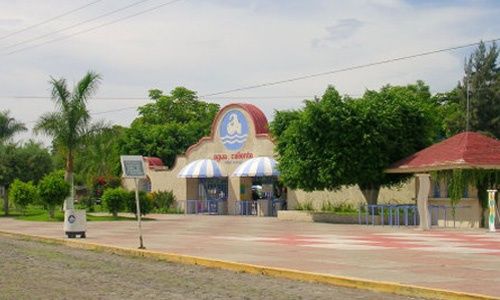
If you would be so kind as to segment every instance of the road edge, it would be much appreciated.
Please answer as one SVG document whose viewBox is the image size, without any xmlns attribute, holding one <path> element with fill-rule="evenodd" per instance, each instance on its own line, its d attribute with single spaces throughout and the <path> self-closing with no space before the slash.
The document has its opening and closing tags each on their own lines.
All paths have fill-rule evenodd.
<svg viewBox="0 0 500 300">
<path fill-rule="evenodd" d="M 13 238 L 40 242 L 50 244 L 58 244 L 80 249 L 117 254 L 117 255 L 148 258 L 163 261 L 208 267 L 252 274 L 260 274 L 280 278 L 284 278 L 294 280 L 327 284 L 338 286 L 409 296 L 436 299 L 473 300 L 500 299 L 492 296 L 450 290 L 425 287 L 394 282 L 389 282 L 334 275 L 301 271 L 292 269 L 263 266 L 208 258 L 172 253 L 148 250 L 128 248 L 110 245 L 92 243 L 85 240 L 75 240 L 71 239 L 50 237 L 0 230 L 0 235 Z"/>
</svg>

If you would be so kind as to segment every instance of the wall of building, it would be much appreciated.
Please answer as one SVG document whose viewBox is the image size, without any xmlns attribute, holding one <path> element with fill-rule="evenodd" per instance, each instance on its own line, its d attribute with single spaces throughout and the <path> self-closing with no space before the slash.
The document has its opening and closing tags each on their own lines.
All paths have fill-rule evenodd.
<svg viewBox="0 0 500 300">
<path fill-rule="evenodd" d="M 243 105 L 233 104 L 225 107 L 220 111 L 212 127 L 212 133 L 210 137 L 201 138 L 200 142 L 189 148 L 185 156 L 178 156 L 175 165 L 170 169 L 153 169 L 147 168 L 147 174 L 151 181 L 152 191 L 173 191 L 180 208 L 184 208 L 185 200 L 198 199 L 198 179 L 177 178 L 181 170 L 190 162 L 200 159 L 212 159 L 217 160 L 224 174 L 231 175 L 239 165 L 251 157 L 267 156 L 274 157 L 274 143 L 269 135 L 261 132 L 257 132 L 257 127 L 267 126 L 267 121 L 260 119 L 261 124 L 256 126 L 254 122 L 256 116 Z M 323 205 L 328 202 L 335 206 L 343 204 L 349 204 L 355 207 L 365 203 L 364 197 L 357 186 L 343 188 L 337 191 L 323 191 L 307 192 L 300 190 L 287 190 L 288 209 L 294 209 L 299 204 L 311 203 L 315 209 L 319 211 Z M 238 151 L 231 151 L 222 143 L 219 129 L 224 115 L 232 111 L 238 111 L 243 115 L 248 124 L 248 135 L 244 144 Z M 230 177 L 228 179 L 228 191 L 227 214 L 234 214 L 237 200 L 251 200 L 251 194 L 252 178 Z M 379 195 L 379 203 L 385 204 L 394 203 L 415 203 L 416 191 L 415 180 L 411 179 L 405 184 L 397 188 L 382 188 Z M 469 227 L 478 227 L 480 220 L 480 208 L 477 199 L 471 199 L 461 203 L 471 209 L 458 209 L 456 218 L 458 226 Z M 431 204 L 438 203 L 449 206 L 449 199 L 431 199 Z M 134 184 L 133 180 L 124 179 L 123 183 L 126 188 L 133 189 Z M 439 217 L 444 226 L 444 214 Z M 447 226 L 452 221 L 448 217 Z"/>
<path fill-rule="evenodd" d="M 434 209 L 432 217 L 437 219 L 438 226 L 447 227 L 475 228 L 479 228 L 481 225 L 482 208 L 478 199 L 477 189 L 472 186 L 468 187 L 467 191 L 464 191 L 464 197 L 459 202 L 455 211 L 455 215 L 453 218 L 452 208 L 450 200 L 448 197 L 448 185 L 445 179 L 442 179 L 438 184 L 431 179 L 431 188 L 429 192 L 429 204 L 442 207 L 438 209 Z"/>
<path fill-rule="evenodd" d="M 324 203 L 330 202 L 334 205 L 347 204 L 356 207 L 366 204 L 364 197 L 360 190 L 357 186 L 351 186 L 349 187 L 345 187 L 337 191 L 322 191 L 306 192 L 302 190 L 288 190 L 288 205 L 291 210 L 299 204 L 311 203 L 316 210 L 320 210 Z M 383 204 L 410 203 L 415 203 L 415 180 L 411 179 L 405 184 L 399 187 L 391 188 L 382 188 L 379 194 L 378 203 Z"/>
</svg>

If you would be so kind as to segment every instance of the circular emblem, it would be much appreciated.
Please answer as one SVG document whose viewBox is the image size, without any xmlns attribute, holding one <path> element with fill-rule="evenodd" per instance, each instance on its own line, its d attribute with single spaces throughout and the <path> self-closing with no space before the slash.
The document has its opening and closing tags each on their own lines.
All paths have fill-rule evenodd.
<svg viewBox="0 0 500 300">
<path fill-rule="evenodd" d="M 76 221 L 76 217 L 74 215 L 70 215 L 68 218 L 68 222 L 71 224 L 72 224 Z"/>
<path fill-rule="evenodd" d="M 227 149 L 231 151 L 237 151 L 241 149 L 244 145 L 246 141 L 248 136 L 249 128 L 248 123 L 244 115 L 241 111 L 237 110 L 229 110 L 223 117 L 220 123 L 219 128 L 219 133 L 221 140 L 225 147 Z"/>
</svg>

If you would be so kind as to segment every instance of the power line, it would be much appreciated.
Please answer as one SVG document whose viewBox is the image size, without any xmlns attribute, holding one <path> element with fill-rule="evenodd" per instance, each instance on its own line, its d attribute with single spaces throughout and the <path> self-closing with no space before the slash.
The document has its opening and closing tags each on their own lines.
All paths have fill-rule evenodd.
<svg viewBox="0 0 500 300">
<path fill-rule="evenodd" d="M 286 83 L 317 77 L 351 71 L 389 63 L 392 63 L 404 60 L 409 59 L 450 51 L 466 48 L 478 45 L 481 42 L 476 42 L 463 45 L 440 49 L 424 52 L 397 58 L 383 60 L 375 62 L 334 70 L 301 76 L 283 80 L 264 83 L 218 92 L 198 96 L 201 98 L 207 98 L 239 91 L 254 89 L 258 88 Z M 122 111 L 133 109 L 136 109 L 140 106 L 132 106 L 93 113 L 91 114 L 94 115 Z M 482 43 L 491 43 L 500 40 L 500 38 L 494 38 L 496 39 L 487 40 Z"/>
<path fill-rule="evenodd" d="M 61 14 L 45 20 L 41 22 L 31 25 L 19 30 L 10 33 L 6 35 L 0 37 L 0 40 L 2 40 L 12 36 L 29 30 L 42 25 L 46 24 L 63 17 L 86 8 L 97 3 L 102 1 L 103 0 L 98 0 L 86 4 L 77 8 L 68 11 Z"/>
<path fill-rule="evenodd" d="M 430 51 L 415 54 L 396 58 L 388 59 L 370 63 L 353 66 L 340 69 L 327 71 L 313 74 L 305 75 L 277 81 L 269 82 L 253 85 L 207 94 L 202 96 L 203 97 L 213 96 L 226 94 L 239 91 L 243 91 L 286 83 L 333 74 L 340 73 L 348 71 L 356 70 L 379 65 L 396 62 L 408 59 L 432 55 L 434 54 L 456 50 L 460 49 L 467 48 L 478 45 L 481 42 L 477 42 L 468 44 Z M 491 43 L 500 40 L 500 38 L 497 38 L 489 40 L 483 42 L 485 43 Z"/>
<path fill-rule="evenodd" d="M 63 37 L 50 40 L 37 44 L 8 52 L 3 54 L 3 56 L 7 56 L 24 51 L 30 49 L 36 48 L 47 44 L 59 41 L 65 40 L 72 37 L 98 29 L 132 18 L 136 16 L 144 14 L 160 8 L 184 0 L 174 0 L 167 2 L 136 13 L 119 18 L 115 20 L 92 27 L 88 29 L 82 30 Z M 148 0 L 142 0 L 141 2 L 150 1 Z"/>
<path fill-rule="evenodd" d="M 211 99 L 278 99 L 301 98 L 307 98 L 312 96 L 310 95 L 282 95 L 264 96 L 260 96 L 262 95 L 256 96 L 249 95 L 247 96 L 225 96 L 204 97 Z M 88 99 L 91 100 L 117 101 L 124 100 L 138 101 L 147 100 L 152 100 L 147 97 L 130 97 L 126 96 L 124 97 L 95 97 Z M 34 96 L 28 95 L 26 96 L 0 96 L 0 101 L 1 99 L 8 100 L 49 100 L 52 98 L 48 96 Z M 354 95 L 350 94 L 349 96 L 360 96 L 358 95 Z"/>
<path fill-rule="evenodd" d="M 151 0 L 141 0 L 130 4 L 100 15 L 74 24 L 60 29 L 25 40 L 11 45 L 0 48 L 0 50 L 5 50 L 17 47 L 17 46 L 36 41 L 55 34 L 66 31 L 85 24 L 115 14 L 119 12 Z"/>
</svg>

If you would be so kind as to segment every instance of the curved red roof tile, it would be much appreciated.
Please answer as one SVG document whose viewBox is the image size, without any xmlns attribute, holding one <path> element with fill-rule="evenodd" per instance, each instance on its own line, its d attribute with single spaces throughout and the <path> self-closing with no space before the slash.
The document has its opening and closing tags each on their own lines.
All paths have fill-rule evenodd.
<svg viewBox="0 0 500 300">
<path fill-rule="evenodd" d="M 157 157 L 144 157 L 144 159 L 150 169 L 163 168 L 165 167 L 161 159 Z"/>
<path fill-rule="evenodd" d="M 236 103 L 236 105 L 240 106 L 252 117 L 255 128 L 256 134 L 267 134 L 268 132 L 268 121 L 265 115 L 259 108 L 252 104 L 238 103 Z"/>
<path fill-rule="evenodd" d="M 487 168 L 500 169 L 500 141 L 474 132 L 465 132 L 456 135 L 422 150 L 410 156 L 395 163 L 388 168 L 387 172 L 391 173 L 420 172 L 443 169 L 464 168 Z"/>
<path fill-rule="evenodd" d="M 192 145 L 186 150 L 185 154 L 188 155 L 194 149 L 195 149 L 205 141 L 209 140 L 213 140 L 216 131 L 216 127 L 217 123 L 221 117 L 221 115 L 229 109 L 234 107 L 242 109 L 248 113 L 251 118 L 254 125 L 256 137 L 270 138 L 269 133 L 268 122 L 267 118 L 263 112 L 256 106 L 252 104 L 244 103 L 231 103 L 221 108 L 215 117 L 212 124 L 210 136 L 202 137 L 197 143 Z"/>
</svg>

